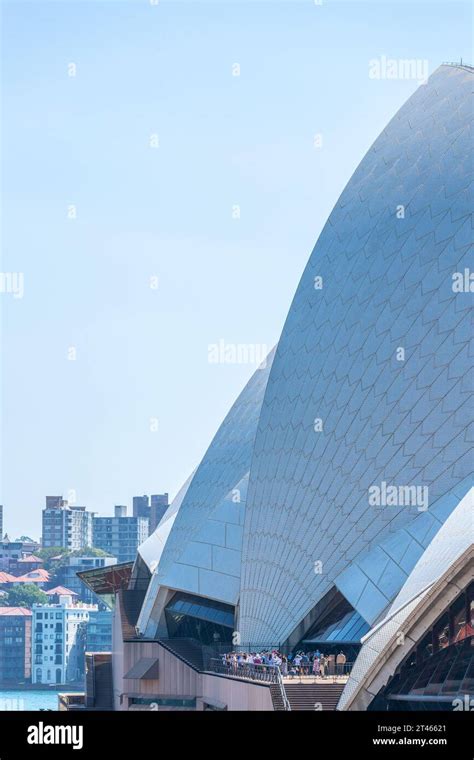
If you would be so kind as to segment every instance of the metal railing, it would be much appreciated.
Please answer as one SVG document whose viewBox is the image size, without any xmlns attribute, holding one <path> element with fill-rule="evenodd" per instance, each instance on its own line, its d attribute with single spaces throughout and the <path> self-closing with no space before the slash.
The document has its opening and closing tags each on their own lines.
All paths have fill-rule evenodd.
<svg viewBox="0 0 474 760">
<path fill-rule="evenodd" d="M 460 62 L 455 62 L 447 61 L 443 62 L 442 65 L 454 67 L 467 69 L 468 70 L 472 70 L 474 67 L 470 62 L 464 62 L 461 57 Z"/>
<path fill-rule="evenodd" d="M 241 678 L 246 680 L 261 681 L 269 683 L 278 684 L 281 679 L 280 671 L 277 665 L 257 664 L 242 662 L 226 662 L 221 658 L 210 658 L 208 661 L 208 667 L 209 671 L 230 677 Z"/>
<path fill-rule="evenodd" d="M 208 667 L 211 672 L 224 675 L 228 677 L 239 678 L 246 680 L 264 682 L 272 684 L 278 687 L 283 705 L 285 711 L 291 711 L 291 707 L 285 691 L 282 675 L 278 665 L 256 664 L 245 662 L 227 662 L 220 658 L 211 658 L 208 662 Z"/>
<path fill-rule="evenodd" d="M 277 665 L 278 680 L 277 682 L 279 689 L 281 698 L 283 702 L 285 712 L 286 711 L 291 711 L 291 706 L 286 693 L 282 676 L 280 669 Z"/>
</svg>

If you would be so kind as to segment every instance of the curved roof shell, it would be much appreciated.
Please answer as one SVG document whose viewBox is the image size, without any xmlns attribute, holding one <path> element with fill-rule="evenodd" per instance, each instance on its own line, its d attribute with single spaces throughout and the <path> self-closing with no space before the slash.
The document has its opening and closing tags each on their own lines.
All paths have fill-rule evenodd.
<svg viewBox="0 0 474 760">
<path fill-rule="evenodd" d="M 332 212 L 311 255 L 291 305 L 269 377 L 255 441 L 249 486 L 244 534 L 239 629 L 243 642 L 283 642 L 346 568 L 383 539 L 410 524 L 423 510 L 441 499 L 472 472 L 472 380 L 469 376 L 472 358 L 469 293 L 453 290 L 453 274 L 465 272 L 472 245 L 472 70 L 443 65 L 420 87 L 389 123 L 359 165 Z M 369 503 L 369 488 L 389 486 L 427 488 L 407 506 L 399 496 L 397 504 L 379 506 Z"/>
<path fill-rule="evenodd" d="M 178 590 L 205 596 L 230 604 L 237 604 L 240 585 L 241 553 L 248 478 L 256 430 L 264 393 L 274 354 L 272 350 L 266 360 L 255 372 L 235 402 L 216 434 L 201 462 L 173 501 L 154 533 L 138 550 L 153 574 L 147 592 L 138 623 L 141 630 L 154 635 L 165 604 L 169 598 L 166 589 Z"/>
</svg>

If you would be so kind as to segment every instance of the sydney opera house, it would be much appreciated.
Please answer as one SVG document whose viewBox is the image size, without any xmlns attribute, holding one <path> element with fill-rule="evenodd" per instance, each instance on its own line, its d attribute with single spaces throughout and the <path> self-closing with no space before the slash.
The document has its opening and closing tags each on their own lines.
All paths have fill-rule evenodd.
<svg viewBox="0 0 474 760">
<path fill-rule="evenodd" d="M 358 166 L 325 224 L 300 280 L 278 343 L 235 401 L 195 471 L 189 476 L 155 531 L 140 548 L 136 563 L 81 574 L 93 590 L 114 600 L 114 642 L 110 663 L 88 659 L 88 705 L 95 710 L 106 704 L 107 665 L 110 704 L 116 709 L 256 710 L 300 709 L 374 710 L 462 710 L 474 687 L 473 426 L 473 346 L 471 337 L 473 192 L 472 91 L 474 69 L 465 65 L 442 64 L 393 117 Z M 286 653 L 313 651 L 346 655 L 345 677 L 317 681 L 283 678 L 278 668 L 231 669 L 224 664 L 223 653 L 268 650 Z"/>
</svg>

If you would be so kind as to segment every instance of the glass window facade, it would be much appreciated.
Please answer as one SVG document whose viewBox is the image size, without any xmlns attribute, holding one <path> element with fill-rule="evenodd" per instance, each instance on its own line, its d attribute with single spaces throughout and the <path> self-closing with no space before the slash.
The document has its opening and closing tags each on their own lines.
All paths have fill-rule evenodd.
<svg viewBox="0 0 474 760">
<path fill-rule="evenodd" d="M 336 644 L 340 643 L 355 644 L 360 644 L 360 640 L 368 631 L 370 626 L 339 592 L 330 608 L 323 618 L 320 617 L 313 625 L 305 637 L 304 644 Z"/>
<path fill-rule="evenodd" d="M 177 708 L 181 709 L 185 708 L 194 709 L 196 708 L 196 698 L 190 698 L 160 697 L 134 697 L 130 699 L 130 705 L 140 705 L 149 706 L 151 710 L 156 706 L 161 707 Z"/>
<path fill-rule="evenodd" d="M 204 644 L 212 644 L 228 642 L 232 641 L 232 633 L 234 629 L 234 610 L 232 606 L 211 600 L 177 592 L 166 608 L 166 619 L 170 638 L 193 638 Z"/>
</svg>

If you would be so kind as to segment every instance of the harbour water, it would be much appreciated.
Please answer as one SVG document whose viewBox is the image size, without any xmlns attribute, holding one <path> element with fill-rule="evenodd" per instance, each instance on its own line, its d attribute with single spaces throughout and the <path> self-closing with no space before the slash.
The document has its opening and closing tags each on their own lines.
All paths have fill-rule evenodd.
<svg viewBox="0 0 474 760">
<path fill-rule="evenodd" d="M 50 690 L 0 690 L 0 711 L 6 710 L 21 711 L 58 710 L 58 691 Z"/>
</svg>

